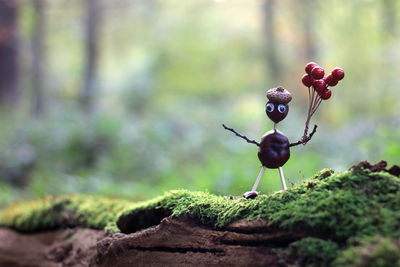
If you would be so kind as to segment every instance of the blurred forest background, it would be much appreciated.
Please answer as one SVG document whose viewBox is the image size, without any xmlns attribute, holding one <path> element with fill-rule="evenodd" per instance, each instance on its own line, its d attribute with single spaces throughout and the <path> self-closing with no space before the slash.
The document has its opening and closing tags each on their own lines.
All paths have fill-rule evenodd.
<svg viewBox="0 0 400 267">
<path fill-rule="evenodd" d="M 315 61 L 329 72 L 337 65 L 345 70 L 346 76 L 333 90 L 332 99 L 324 101 L 311 123 L 320 125 L 309 145 L 292 148 L 291 158 L 284 167 L 285 175 L 289 183 L 297 183 L 327 166 L 339 172 L 362 160 L 377 161 L 384 158 L 390 164 L 400 163 L 400 1 L 394 0 L 287 0 L 196 0 L 191 1 L 163 0 L 56 0 L 0 0 L 0 207 L 14 200 L 56 194 L 79 192 L 127 197 L 136 200 L 148 199 L 171 189 L 208 190 L 213 193 L 239 195 L 251 188 L 261 167 L 257 157 L 257 147 L 246 143 L 221 127 L 222 122 L 257 140 L 274 126 L 265 114 L 266 90 L 281 85 L 288 89 L 293 96 L 288 117 L 277 126 L 293 141 L 298 141 L 303 132 L 308 102 L 307 91 L 301 82 L 305 63 Z M 263 193 L 279 190 L 281 186 L 277 170 L 267 170 L 258 189 Z"/>
</svg>

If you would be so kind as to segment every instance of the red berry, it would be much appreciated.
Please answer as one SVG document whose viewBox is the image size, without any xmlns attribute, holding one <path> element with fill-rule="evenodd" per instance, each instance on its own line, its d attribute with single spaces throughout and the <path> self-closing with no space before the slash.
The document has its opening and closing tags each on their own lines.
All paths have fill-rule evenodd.
<svg viewBox="0 0 400 267">
<path fill-rule="evenodd" d="M 314 83 L 314 81 L 312 77 L 310 75 L 306 74 L 304 75 L 303 75 L 302 79 L 302 83 L 307 87 L 311 87 Z"/>
<path fill-rule="evenodd" d="M 314 62 L 310 62 L 306 64 L 305 69 L 305 70 L 307 74 L 311 74 L 311 72 L 314 67 L 319 66 Z"/>
<path fill-rule="evenodd" d="M 322 79 L 324 80 L 326 84 L 328 84 L 332 81 L 333 77 L 332 74 L 329 74 Z"/>
<path fill-rule="evenodd" d="M 330 82 L 329 81 L 328 86 L 334 87 L 335 86 L 338 84 L 338 80 L 337 80 L 333 78 L 332 78 Z"/>
<path fill-rule="evenodd" d="M 318 64 L 314 62 L 311 62 L 307 63 L 307 64 L 305 69 L 307 74 L 311 74 L 311 72 L 313 68 L 318 66 Z"/>
<path fill-rule="evenodd" d="M 332 75 L 334 79 L 339 81 L 343 79 L 345 74 L 343 70 L 340 68 L 334 68 L 332 71 Z"/>
<path fill-rule="evenodd" d="M 313 68 L 311 72 L 311 76 L 315 79 L 318 80 L 323 78 L 324 76 L 324 69 L 318 66 L 317 66 Z"/>
<path fill-rule="evenodd" d="M 331 97 L 331 93 L 332 93 L 330 89 L 326 88 L 322 93 L 321 95 L 320 95 L 323 100 L 326 100 L 330 98 Z"/>
<path fill-rule="evenodd" d="M 317 79 L 314 83 L 315 90 L 318 92 L 323 92 L 324 90 L 327 86 L 324 80 L 322 79 L 318 80 Z"/>
</svg>

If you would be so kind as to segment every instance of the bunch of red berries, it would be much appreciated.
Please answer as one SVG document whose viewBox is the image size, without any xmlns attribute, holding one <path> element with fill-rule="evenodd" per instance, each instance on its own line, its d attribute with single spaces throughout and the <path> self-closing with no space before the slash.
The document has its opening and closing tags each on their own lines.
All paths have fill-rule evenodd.
<svg viewBox="0 0 400 267">
<path fill-rule="evenodd" d="M 307 136 L 309 123 L 311 118 L 318 108 L 322 101 L 330 98 L 332 93 L 328 86 L 332 87 L 337 85 L 339 81 L 344 78 L 344 72 L 341 68 L 337 68 L 333 69 L 331 73 L 324 77 L 324 69 L 313 62 L 309 62 L 305 67 L 306 74 L 302 77 L 302 83 L 308 88 L 309 98 L 309 104 L 307 117 L 305 127 L 304 134 L 302 138 L 304 144 L 310 139 Z"/>
<path fill-rule="evenodd" d="M 324 100 L 330 99 L 332 93 L 328 86 L 332 87 L 337 85 L 339 81 L 344 78 L 344 71 L 340 68 L 334 68 L 331 73 L 324 77 L 324 69 L 313 62 L 309 62 L 305 67 L 306 74 L 302 77 L 302 83 L 307 87 L 312 87 L 320 97 Z"/>
</svg>

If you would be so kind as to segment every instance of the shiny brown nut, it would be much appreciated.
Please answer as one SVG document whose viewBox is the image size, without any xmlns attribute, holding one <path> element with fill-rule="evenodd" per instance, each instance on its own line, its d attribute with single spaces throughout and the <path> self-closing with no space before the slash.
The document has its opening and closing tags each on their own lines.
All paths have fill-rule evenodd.
<svg viewBox="0 0 400 267">
<path fill-rule="evenodd" d="M 278 131 L 271 131 L 265 134 L 261 141 L 259 148 L 258 157 L 262 164 L 264 166 L 268 168 L 277 168 L 283 166 L 287 162 L 290 157 L 289 142 L 287 137 L 282 133 Z"/>
<path fill-rule="evenodd" d="M 288 91 L 282 87 L 276 87 L 278 88 L 273 88 L 268 90 L 266 95 L 268 99 L 272 102 L 284 104 L 288 104 L 292 99 L 292 96 L 289 91 Z"/>
<path fill-rule="evenodd" d="M 284 104 L 271 101 L 268 101 L 266 105 L 266 113 L 269 118 L 274 122 L 277 123 L 284 119 L 287 115 L 289 110 L 289 106 L 288 104 Z"/>
</svg>

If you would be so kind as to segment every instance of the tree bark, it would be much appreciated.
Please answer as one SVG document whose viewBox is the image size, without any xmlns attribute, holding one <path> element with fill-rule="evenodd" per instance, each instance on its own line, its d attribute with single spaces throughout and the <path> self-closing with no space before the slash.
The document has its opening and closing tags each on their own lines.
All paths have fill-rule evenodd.
<svg viewBox="0 0 400 267">
<path fill-rule="evenodd" d="M 283 256 L 278 255 L 276 248 L 285 248 L 291 243 L 304 237 L 303 233 L 291 233 L 269 228 L 267 222 L 262 220 L 252 221 L 240 220 L 233 223 L 223 230 L 216 230 L 201 224 L 196 220 L 187 215 L 179 217 L 166 217 L 158 224 L 130 234 L 116 233 L 111 236 L 106 236 L 104 231 L 78 228 L 70 228 L 26 234 L 18 232 L 5 228 L 0 228 L 0 266 L 124 266 L 282 266 Z M 294 265 L 293 260 L 285 257 L 286 261 Z"/>
<path fill-rule="evenodd" d="M 397 18 L 396 5 L 396 1 L 394 0 L 382 0 L 383 10 L 382 14 L 383 18 L 383 27 L 386 33 L 388 33 L 391 35 L 395 35 L 396 33 Z"/>
<path fill-rule="evenodd" d="M 100 16 L 101 10 L 98 0 L 86 0 L 86 11 L 85 34 L 86 38 L 85 45 L 86 64 L 85 68 L 84 81 L 84 89 L 82 97 L 82 105 L 84 109 L 89 112 L 92 110 L 94 98 L 98 87 L 97 73 L 98 59 L 98 51 L 99 27 Z"/>
<path fill-rule="evenodd" d="M 32 51 L 33 55 L 32 60 L 32 65 L 33 75 L 32 80 L 33 92 L 32 111 L 34 115 L 39 115 L 43 112 L 44 106 L 44 94 L 43 96 L 44 86 L 45 86 L 43 82 L 44 74 L 43 72 L 44 56 L 45 20 L 44 14 L 45 4 L 45 0 L 32 0 L 32 3 L 35 15 L 34 16 L 34 23 L 32 35 Z"/>
<path fill-rule="evenodd" d="M 277 47 L 277 43 L 276 30 L 274 26 L 274 17 L 275 15 L 274 10 L 275 0 L 265 0 L 264 5 L 264 23 L 265 33 L 266 55 L 266 64 L 271 76 L 271 78 L 274 82 L 280 80 L 281 74 L 281 66 L 279 62 Z"/>
<path fill-rule="evenodd" d="M 304 8 L 303 17 L 303 22 L 305 41 L 305 57 L 307 61 L 310 61 L 315 60 L 316 54 L 317 56 L 317 51 L 315 45 L 315 39 L 314 20 L 314 10 L 316 2 L 312 0 L 307 0 L 303 1 L 300 1 L 298 4 Z"/>
<path fill-rule="evenodd" d="M 185 215 L 180 217 L 166 217 L 157 225 L 129 234 L 116 234 L 112 237 L 108 237 L 97 243 L 98 256 L 97 261 L 98 266 L 131 266 L 135 265 L 142 266 L 280 266 L 279 257 L 274 249 L 285 247 L 292 242 L 305 237 L 303 233 L 293 234 L 268 228 L 268 223 L 264 221 L 257 221 L 247 222 L 246 220 L 236 221 L 223 230 L 216 230 L 206 227 L 189 216 Z"/>
<path fill-rule="evenodd" d="M 1 0 L 0 3 L 0 101 L 4 103 L 13 104 L 17 101 L 19 92 L 18 73 L 18 39 L 17 35 L 18 31 L 18 0 Z"/>
<path fill-rule="evenodd" d="M 30 234 L 26 234 L 9 229 L 0 227 L 0 266 L 11 266 L 15 267 L 38 266 L 54 267 L 63 266 L 92 266 L 91 263 L 97 255 L 96 247 L 96 243 L 104 238 L 104 231 L 98 230 L 77 228 L 69 229 L 61 229 L 50 231 L 46 231 Z"/>
</svg>

